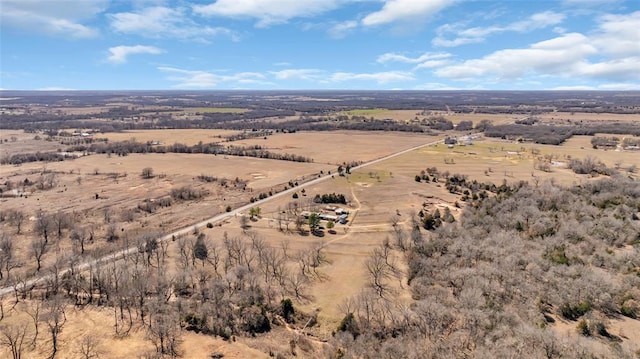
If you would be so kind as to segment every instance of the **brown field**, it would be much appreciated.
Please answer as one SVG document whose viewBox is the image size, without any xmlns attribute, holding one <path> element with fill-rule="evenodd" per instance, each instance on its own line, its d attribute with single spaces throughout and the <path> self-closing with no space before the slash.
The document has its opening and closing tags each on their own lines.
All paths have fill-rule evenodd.
<svg viewBox="0 0 640 359">
<path fill-rule="evenodd" d="M 306 132 L 302 131 L 294 133 L 277 133 L 267 137 L 267 139 L 257 138 L 232 142 L 236 145 L 242 145 L 246 146 L 257 145 L 277 153 L 293 153 L 307 157 L 313 158 L 315 163 L 324 163 L 337 164 L 354 161 L 369 161 L 396 152 L 436 140 L 436 138 L 423 134 L 388 132 L 335 131 L 327 132 Z"/>
<path fill-rule="evenodd" d="M 574 122 L 582 120 L 593 121 L 601 121 L 599 120 L 607 121 L 616 120 L 626 122 L 636 122 L 640 121 L 640 115 L 636 114 L 623 114 L 601 113 L 587 113 L 577 112 L 573 113 L 567 112 L 551 112 L 538 115 L 541 119 L 548 120 L 569 120 Z"/>
<path fill-rule="evenodd" d="M 388 119 L 399 121 L 411 121 L 417 117 L 421 118 L 434 116 L 437 117 L 441 116 L 451 121 L 456 124 L 462 121 L 473 121 L 475 124 L 482 120 L 489 120 L 495 124 L 513 123 L 514 120 L 524 117 L 523 115 L 505 114 L 462 113 L 449 112 L 445 111 L 429 111 L 425 114 L 418 110 L 399 110 L 377 109 L 354 110 L 340 113 L 350 116 L 359 116 L 370 117 L 381 120 Z"/>
<path fill-rule="evenodd" d="M 590 178 L 586 175 L 577 175 L 565 167 L 569 158 L 583 159 L 590 156 L 602 161 L 609 167 L 619 166 L 623 170 L 632 165 L 640 166 L 640 158 L 638 153 L 633 151 L 609 151 L 592 149 L 590 143 L 591 136 L 574 136 L 561 146 L 543 145 L 528 143 L 523 144 L 492 138 L 477 138 L 472 145 L 462 146 L 457 145 L 451 148 L 441 144 L 421 149 L 406 155 L 398 157 L 384 163 L 385 167 L 395 172 L 404 169 L 414 169 L 414 175 L 429 167 L 436 167 L 440 170 L 469 175 L 471 179 L 499 184 L 504 180 L 511 182 L 521 180 L 529 181 L 549 179 L 553 179 L 561 183 L 568 184 L 579 183 Z M 544 172 L 534 168 L 535 159 L 546 155 L 552 156 L 558 165 L 552 167 L 552 172 Z M 453 161 L 449 164 L 445 163 L 445 159 Z M 531 150 L 540 152 L 534 155 Z"/>
<path fill-rule="evenodd" d="M 329 263 L 320 267 L 321 277 L 308 289 L 309 299 L 296 301 L 295 307 L 307 312 L 319 311 L 317 326 L 308 330 L 318 338 L 327 339 L 344 316 L 339 305 L 365 288 L 367 279 L 364 263 L 369 253 L 391 234 L 391 218 L 396 218 L 400 224 L 408 224 L 411 216 L 422 208 L 449 207 L 457 217 L 459 211 L 451 206 L 458 198 L 438 183 L 416 183 L 413 177 L 428 167 L 436 167 L 441 171 L 465 174 L 482 182 L 542 181 L 549 178 L 568 185 L 590 179 L 584 175 L 577 175 L 560 164 L 547 173 L 534 169 L 536 157 L 550 155 L 559 163 L 575 158 L 595 157 L 611 167 L 640 165 L 640 153 L 597 150 L 591 148 L 589 136 L 575 136 L 560 146 L 515 143 L 491 138 L 477 138 L 472 145 L 449 148 L 442 144 L 417 150 L 357 171 L 346 177 L 338 176 L 305 189 L 297 200 L 288 195 L 261 204 L 262 217 L 249 225 L 274 248 L 286 241 L 294 253 L 318 241 L 323 242 Z M 155 228 L 165 233 L 223 212 L 226 205 L 239 207 L 261 191 L 280 188 L 290 180 L 305 181 L 320 172 L 335 171 L 336 164 L 351 161 L 367 161 L 436 139 L 422 134 L 349 132 L 334 132 L 275 134 L 270 137 L 233 142 L 238 145 L 261 145 L 270 151 L 296 154 L 314 158 L 316 163 L 301 163 L 238 157 L 191 154 L 134 154 L 123 157 L 95 155 L 58 163 L 31 163 L 19 167 L 1 166 L 0 180 L 22 181 L 25 177 L 36 178 L 43 170 L 57 172 L 58 184 L 54 190 L 30 192 L 27 198 L 2 198 L 2 208 L 21 208 L 31 213 L 38 209 L 74 211 L 93 214 L 87 221 L 99 222 L 103 208 L 133 208 L 143 199 L 165 197 L 172 187 L 189 185 L 209 191 L 210 195 L 200 200 L 177 204 L 152 215 L 144 215 L 136 219 L 148 229 Z M 276 223 L 277 212 L 293 202 L 307 208 L 313 195 L 333 192 L 345 194 L 348 198 L 349 224 L 336 226 L 334 235 L 325 231 L 322 237 L 279 232 Z M 286 328 L 279 327 L 267 335 L 227 342 L 214 337 L 183 331 L 183 358 L 205 358 L 213 352 L 223 353 L 225 358 L 264 358 L 268 348 L 286 346 L 291 334 Z M 67 324 L 61 337 L 61 357 L 75 357 L 80 340 L 88 328 L 97 333 L 113 333 L 111 311 L 93 307 L 82 309 L 70 307 Z M 217 137 L 237 131 L 200 130 L 148 130 L 107 135 L 111 141 L 127 140 L 194 143 L 215 141 Z M 100 346 L 103 358 L 140 357 L 153 349 L 141 328 L 125 338 L 103 337 Z M 624 339 L 624 345 L 640 345 L 638 321 L 623 319 L 611 319 L 611 331 Z M 245 180 L 253 192 L 201 183 L 193 178 L 201 174 Z M 238 236 L 242 234 L 238 218 L 231 218 L 205 233 L 218 243 L 224 232 Z M 513 121 L 513 115 L 446 115 L 453 121 L 491 119 L 497 121 Z M 395 278 L 393 286 L 396 299 L 411 299 L 405 278 Z M 45 332 L 34 350 L 27 353 L 27 358 L 45 356 L 50 345 Z M 555 329 L 564 335 L 576 335 L 574 327 L 558 322 Z M 139 176 L 144 167 L 153 167 L 156 177 L 145 180 Z M 393 116 L 410 116 L 415 116 L 415 111 L 394 111 Z M 26 318 L 8 314 L 7 321 L 20 321 Z M 122 222 L 119 226 L 128 231 L 135 225 Z M 372 116 L 388 118 L 383 112 Z M 8 355 L 3 346 L 0 356 Z M 27 136 L 16 141 L 30 141 Z M 93 199 L 95 193 L 104 198 Z M 404 259 L 397 257 L 398 265 Z"/>
<path fill-rule="evenodd" d="M 59 351 L 56 357 L 63 358 L 83 358 L 80 350 L 83 339 L 89 337 L 95 339 L 98 357 L 106 359 L 129 358 L 143 358 L 150 353 L 155 353 L 153 346 L 145 337 L 145 327 L 134 327 L 128 336 L 120 337 L 113 334 L 112 320 L 113 312 L 107 308 L 90 306 L 84 307 L 66 306 L 65 313 L 67 321 L 59 337 Z M 224 341 L 213 336 L 184 331 L 180 352 L 183 358 L 208 359 L 212 353 L 222 353 L 224 358 L 239 359 L 250 358 L 261 359 L 269 356 L 240 342 Z M 41 331 L 45 328 L 40 328 L 35 350 L 29 350 L 30 345 L 29 341 L 33 338 L 33 330 L 28 331 L 24 354 L 21 358 L 30 359 L 49 357 L 51 350 L 51 340 L 46 332 Z M 15 325 L 21 323 L 31 323 L 32 319 L 23 312 L 27 307 L 36 305 L 34 301 L 26 301 L 18 304 L 15 308 L 16 312 L 10 311 L 1 324 L 6 325 Z M 0 349 L 0 357 L 7 358 L 12 356 L 4 345 Z M 5 308 L 10 308 L 15 304 L 8 300 L 3 303 Z M 13 314 L 20 311 L 20 315 Z"/>
<path fill-rule="evenodd" d="M 54 141 L 45 141 L 45 135 L 32 133 L 26 133 L 22 131 L 8 130 L 4 130 L 0 132 L 0 157 L 9 156 L 16 154 L 23 153 L 35 152 L 39 151 L 44 152 L 52 152 L 65 147 Z M 41 139 L 39 140 L 33 139 L 38 135 Z"/>
<path fill-rule="evenodd" d="M 180 143 L 188 145 L 193 145 L 199 142 L 207 143 L 214 142 L 222 142 L 222 136 L 225 136 L 238 133 L 242 131 L 226 130 L 196 129 L 171 129 L 167 130 L 137 130 L 109 133 L 97 135 L 97 137 L 102 138 L 106 137 L 111 141 L 135 141 L 139 142 L 158 141 L 162 144 L 169 145 L 176 143 Z"/>
</svg>

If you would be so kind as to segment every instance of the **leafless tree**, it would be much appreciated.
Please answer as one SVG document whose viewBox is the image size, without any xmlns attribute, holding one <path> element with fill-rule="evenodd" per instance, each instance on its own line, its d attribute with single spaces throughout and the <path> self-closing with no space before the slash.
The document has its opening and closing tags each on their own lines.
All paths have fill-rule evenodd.
<svg viewBox="0 0 640 359">
<path fill-rule="evenodd" d="M 42 259 L 47 250 L 47 241 L 45 237 L 35 237 L 31 242 L 30 246 L 32 255 L 37 263 L 37 267 L 35 271 L 40 272 Z"/>
<path fill-rule="evenodd" d="M 296 271 L 293 271 L 286 276 L 286 283 L 290 293 L 295 296 L 299 300 L 308 300 L 310 296 L 306 293 L 310 284 L 310 281 L 308 277 L 300 272 Z"/>
<path fill-rule="evenodd" d="M 7 234 L 3 232 L 0 235 L 0 279 L 4 279 L 3 268 L 6 273 L 6 276 L 9 277 L 11 269 L 18 267 L 19 265 L 15 258 L 14 248 L 13 243 L 13 239 Z"/>
<path fill-rule="evenodd" d="M 48 244 L 49 237 L 51 233 L 53 226 L 53 222 L 50 216 L 42 211 L 39 211 L 37 214 L 34 226 L 34 230 L 37 235 L 42 237 L 44 245 Z"/>
<path fill-rule="evenodd" d="M 24 342 L 27 331 L 27 326 L 23 323 L 17 323 L 19 324 L 7 325 L 3 325 L 0 329 L 0 344 L 9 348 L 13 359 L 21 359 L 22 355 Z"/>
<path fill-rule="evenodd" d="M 34 327 L 34 332 L 31 344 L 31 348 L 35 348 L 38 336 L 39 336 L 39 325 L 41 318 L 43 303 L 42 301 L 37 300 L 35 301 L 31 301 L 27 307 L 25 311 L 32 320 Z"/>
<path fill-rule="evenodd" d="M 46 324 L 51 336 L 52 346 L 52 352 L 48 358 L 51 359 L 55 358 L 58 351 L 58 342 L 59 336 L 67 320 L 65 312 L 65 303 L 61 296 L 56 295 L 45 302 L 44 311 L 42 315 L 42 319 Z"/>
<path fill-rule="evenodd" d="M 86 242 L 89 238 L 87 229 L 84 227 L 76 226 L 71 230 L 70 234 L 70 238 L 72 242 L 72 243 L 77 244 L 80 248 L 80 254 L 84 254 L 85 250 L 85 244 Z"/>
<path fill-rule="evenodd" d="M 25 212 L 24 212 L 20 210 L 11 210 L 8 217 L 10 224 L 11 224 L 16 227 L 16 234 L 21 234 L 21 232 L 22 226 L 27 217 Z"/>
<path fill-rule="evenodd" d="M 51 220 L 52 220 L 55 231 L 56 231 L 58 240 L 60 240 L 61 239 L 63 230 L 69 228 L 70 224 L 70 219 L 69 215 L 61 211 L 58 211 L 51 216 Z"/>
<path fill-rule="evenodd" d="M 172 358 L 177 358 L 179 355 L 178 347 L 181 341 L 180 322 L 174 310 L 167 303 L 159 302 L 152 302 L 150 311 L 151 315 L 150 321 L 147 332 L 148 337 L 154 345 L 158 354 L 170 356 Z"/>
<path fill-rule="evenodd" d="M 375 252 L 366 260 L 365 265 L 366 269 L 369 274 L 370 285 L 376 292 L 380 297 L 384 297 L 388 290 L 389 290 L 389 286 L 386 282 L 390 276 L 389 269 L 383 257 L 379 253 Z"/>
<path fill-rule="evenodd" d="M 117 240 L 120 238 L 119 235 L 117 226 L 115 223 L 111 223 L 107 225 L 107 226 L 105 234 L 105 238 L 107 242 L 112 242 Z"/>
<path fill-rule="evenodd" d="M 193 255 L 194 239 L 190 236 L 182 236 L 177 239 L 178 244 L 179 258 L 179 263 L 182 269 L 188 269 L 191 265 L 195 266 L 195 256 Z"/>
<path fill-rule="evenodd" d="M 95 336 L 91 334 L 86 334 L 88 335 L 83 336 L 78 349 L 78 354 L 84 359 L 89 359 L 98 358 L 100 355 L 100 351 L 99 349 L 100 343 L 99 339 Z"/>
</svg>

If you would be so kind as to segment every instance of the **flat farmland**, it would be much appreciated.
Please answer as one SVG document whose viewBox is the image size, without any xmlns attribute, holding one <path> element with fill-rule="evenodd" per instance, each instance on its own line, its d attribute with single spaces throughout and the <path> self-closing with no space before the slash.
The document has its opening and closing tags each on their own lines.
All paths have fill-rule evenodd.
<svg viewBox="0 0 640 359">
<path fill-rule="evenodd" d="M 30 133 L 26 133 L 22 131 L 12 130 L 2 130 L 0 133 L 0 157 L 9 156 L 17 154 L 41 151 L 42 152 L 52 152 L 66 147 L 55 141 L 47 141 L 43 138 L 47 136 L 40 134 Z M 37 135 L 41 139 L 35 139 Z"/>
<path fill-rule="evenodd" d="M 570 158 L 583 159 L 590 156 L 602 161 L 609 167 L 619 166 L 622 170 L 632 165 L 640 166 L 640 157 L 638 152 L 630 151 L 608 151 L 592 149 L 590 143 L 591 136 L 574 136 L 561 146 L 520 143 L 490 138 L 480 138 L 471 145 L 449 147 L 441 144 L 420 149 L 371 167 L 371 171 L 384 169 L 396 173 L 405 173 L 413 169 L 414 175 L 429 167 L 435 167 L 441 171 L 464 174 L 481 182 L 491 182 L 499 185 L 503 181 L 512 182 L 521 180 L 530 181 L 542 181 L 546 179 L 553 179 L 567 185 L 590 179 L 588 175 L 579 175 L 566 168 L 566 164 Z M 536 160 L 546 155 L 553 158 L 554 164 L 551 168 L 551 172 L 540 171 L 534 168 Z"/>
<path fill-rule="evenodd" d="M 548 112 L 537 116 L 544 120 L 565 120 L 574 122 L 578 122 L 582 120 L 593 121 L 611 121 L 634 122 L 640 122 L 640 115 L 636 114 L 624 114 L 604 113 L 564 112 Z"/>
<path fill-rule="evenodd" d="M 283 161 L 246 157 L 217 155 L 169 153 L 165 154 L 132 154 L 123 157 L 100 155 L 92 155 L 62 162 L 44 164 L 40 163 L 28 163 L 19 167 L 3 166 L 3 175 L 9 175 L 12 168 L 19 172 L 38 170 L 45 168 L 51 171 L 80 174 L 84 176 L 90 176 L 96 172 L 104 174 L 109 173 L 115 173 L 128 176 L 128 180 L 140 177 L 143 168 L 151 167 L 156 175 L 165 176 L 178 176 L 183 179 L 195 177 L 202 174 L 223 178 L 232 179 L 238 178 L 247 182 L 249 186 L 255 189 L 264 189 L 323 170 L 330 170 L 334 168 L 321 164 Z"/>
<path fill-rule="evenodd" d="M 176 143 L 180 143 L 188 145 L 193 145 L 201 142 L 206 143 L 223 141 L 222 137 L 242 132 L 243 131 L 208 129 L 163 129 L 159 130 L 135 130 L 109 133 L 97 135 L 100 138 L 107 138 L 111 141 L 129 141 L 134 140 L 138 142 L 158 141 L 160 144 L 169 145 Z"/>
<path fill-rule="evenodd" d="M 208 107 L 198 107 L 194 108 L 185 108 L 183 112 L 192 113 L 243 113 L 248 111 L 248 109 L 244 108 L 228 108 Z"/>
<path fill-rule="evenodd" d="M 344 162 L 357 161 L 369 161 L 396 152 L 435 140 L 438 138 L 419 133 L 377 132 L 345 131 L 317 132 L 307 132 L 302 131 L 294 133 L 276 133 L 266 139 L 258 138 L 236 141 L 232 144 L 247 146 L 259 145 L 271 151 L 278 153 L 289 153 L 313 158 L 315 163 L 327 163 L 336 165 Z"/>
<path fill-rule="evenodd" d="M 514 120 L 524 117 L 524 115 L 504 114 L 465 113 L 461 113 L 442 111 L 427 111 L 427 114 L 421 114 L 422 111 L 416 110 L 391 110 L 378 108 L 374 109 L 353 110 L 339 113 L 350 116 L 359 116 L 370 117 L 381 120 L 390 119 L 397 121 L 411 121 L 417 118 L 439 117 L 441 116 L 455 124 L 461 121 L 472 121 L 476 124 L 483 120 L 488 120 L 495 124 L 500 124 L 513 123 Z"/>
</svg>

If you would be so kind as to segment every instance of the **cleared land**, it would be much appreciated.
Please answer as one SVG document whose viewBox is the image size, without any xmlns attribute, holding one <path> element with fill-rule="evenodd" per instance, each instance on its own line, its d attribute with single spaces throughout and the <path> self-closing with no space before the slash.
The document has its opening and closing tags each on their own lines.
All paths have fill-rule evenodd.
<svg viewBox="0 0 640 359">
<path fill-rule="evenodd" d="M 293 153 L 307 157 L 313 158 L 315 162 L 320 163 L 338 164 L 359 161 L 368 161 L 421 144 L 433 141 L 438 137 L 428 136 L 424 134 L 351 131 L 311 132 L 300 131 L 295 133 L 276 133 L 266 138 L 258 138 L 236 141 L 232 144 L 248 146 L 258 145 L 271 151 L 279 153 Z"/>
<path fill-rule="evenodd" d="M 107 138 L 111 141 L 126 141 L 149 142 L 157 141 L 161 144 L 170 145 L 176 143 L 180 143 L 188 145 L 193 145 L 201 142 L 206 143 L 223 141 L 224 136 L 240 133 L 242 131 L 226 130 L 198 129 L 171 129 L 169 130 L 141 130 L 117 132 L 104 134 L 96 135 L 97 138 Z"/>
<path fill-rule="evenodd" d="M 208 358 L 213 353 L 224 354 L 224 358 L 262 358 L 274 353 L 292 357 L 319 357 L 335 355 L 335 351 L 323 352 L 334 339 L 333 334 L 347 313 L 346 303 L 373 285 L 367 265 L 373 251 L 394 234 L 392 224 L 411 230 L 413 215 L 421 211 L 448 210 L 459 220 L 463 210 L 454 206 L 461 195 L 449 193 L 443 182 L 417 182 L 414 177 L 430 166 L 442 172 L 459 173 L 479 181 L 497 184 L 522 180 L 537 184 L 549 180 L 565 184 L 586 183 L 605 176 L 577 175 L 565 167 L 570 158 L 593 157 L 629 176 L 637 178 L 637 173 L 626 173 L 626 167 L 640 166 L 640 152 L 592 150 L 589 136 L 574 136 L 560 146 L 519 143 L 479 136 L 465 146 L 441 144 L 416 150 L 353 172 L 344 177 L 336 174 L 337 164 L 370 160 L 438 139 L 432 136 L 410 133 L 337 131 L 321 132 L 276 133 L 271 136 L 235 141 L 229 144 L 241 146 L 260 146 L 272 152 L 289 153 L 314 158 L 313 164 L 219 155 L 185 154 L 130 154 L 126 156 L 93 155 L 57 163 L 36 163 L 0 167 L 0 182 L 10 181 L 18 187 L 27 179 L 34 182 L 52 175 L 56 178 L 53 188 L 47 190 L 28 187 L 21 197 L 1 199 L 2 209 L 20 209 L 29 214 L 22 233 L 13 235 L 15 226 L 5 221 L 0 226 L 16 240 L 16 256 L 24 265 L 13 270 L 12 274 L 36 275 L 29 242 L 39 236 L 32 231 L 38 211 L 73 213 L 75 222 L 96 228 L 96 241 L 88 245 L 87 253 L 94 256 L 125 246 L 124 241 L 146 233 L 159 236 L 227 211 L 226 207 L 239 208 L 262 193 L 280 191 L 294 182 L 303 182 L 331 172 L 334 177 L 296 191 L 296 198 L 290 195 L 259 203 L 261 213 L 248 221 L 241 214 L 199 230 L 206 236 L 210 250 L 224 248 L 224 238 L 239 238 L 246 248 L 252 245 L 250 238 L 263 240 L 271 250 L 286 248 L 288 255 L 286 268 L 292 273 L 300 271 L 301 256 L 313 248 L 322 248 L 325 259 L 297 292 L 278 292 L 278 286 L 271 281 L 261 293 L 277 304 L 282 297 L 294 298 L 294 306 L 301 314 L 317 313 L 317 321 L 300 333 L 309 318 L 305 317 L 294 324 L 274 324 L 270 333 L 235 337 L 226 342 L 213 335 L 204 335 L 182 330 L 182 356 L 188 358 Z M 76 357 L 87 327 L 104 334 L 97 347 L 103 357 L 141 357 L 155 351 L 148 338 L 145 325 L 136 325 L 128 336 L 115 336 L 113 328 L 114 310 L 107 306 L 69 306 L 66 310 L 68 320 L 60 337 L 60 357 Z M 321 230 L 311 235 L 304 220 L 300 234 L 292 216 L 283 221 L 282 213 L 312 210 L 332 213 L 326 206 L 312 203 L 312 197 L 329 193 L 345 194 L 348 203 L 340 206 L 350 212 L 347 223 L 328 230 L 326 221 L 320 221 Z M 145 130 L 106 134 L 110 141 L 158 141 L 162 144 L 212 142 L 239 131 L 191 129 L 187 130 Z M 407 310 L 415 303 L 407 278 L 408 269 L 403 254 L 395 249 L 389 259 L 399 271 L 386 279 L 394 302 L 404 304 Z M 165 242 L 170 279 L 176 284 L 182 274 L 194 283 L 211 273 L 212 263 L 198 262 L 182 273 L 176 265 L 180 260 L 179 240 Z M 621 338 L 615 345 L 640 351 L 640 321 L 618 316 L 607 319 L 607 327 L 612 335 Z M 55 150 L 57 143 L 33 139 L 33 134 L 3 131 L 1 151 Z M 410 121 L 419 113 L 415 110 L 389 110 L 376 108 L 348 111 L 343 114 Z M 444 117 L 454 122 L 489 119 L 494 123 L 512 123 L 519 115 L 462 114 L 432 111 L 430 115 Z M 203 192 L 203 197 L 188 200 L 174 199 L 171 205 L 147 212 L 143 206 L 171 197 L 171 191 L 184 186 Z M 552 313 L 555 322 L 547 325 L 564 339 L 578 337 L 575 321 L 566 321 Z M 31 323 L 23 310 L 36 302 L 26 299 L 8 312 L 1 324 Z M 48 355 L 51 344 L 48 334 L 43 332 L 35 347 L 25 357 L 41 357 Z M 623 257 L 632 271 L 633 246 L 622 248 L 607 248 L 607 258 Z M 78 250 L 68 239 L 69 229 L 63 229 L 63 239 L 56 242 L 55 253 L 71 253 Z M 609 342 L 601 339 L 581 338 L 586 345 L 607 356 Z M 241 270 L 225 268 L 223 279 L 228 287 L 247 274 Z M 49 273 L 57 257 L 51 249 L 43 261 L 43 272 Z M 106 243 L 105 236 L 111 223 L 122 235 L 112 243 Z M 484 293 L 464 293 L 469 303 L 484 303 Z M 450 289 L 434 285 L 429 290 L 440 291 L 442 303 L 449 299 Z M 198 175 L 226 178 L 225 184 L 197 180 Z M 203 108 L 200 112 L 245 111 L 240 108 Z M 537 161 L 551 162 L 550 171 L 536 169 Z M 151 178 L 142 178 L 141 173 L 146 166 L 154 169 Z M 575 113 L 571 118 L 602 119 L 604 115 L 583 116 Z M 259 282 L 265 273 L 257 272 L 251 281 Z M 577 245 L 575 250 L 578 255 L 590 251 Z M 6 298 L 4 310 L 13 306 L 13 299 Z M 174 293 L 166 303 L 183 299 Z M 478 256 L 479 270 L 487 269 Z M 1 347 L 0 355 L 8 356 L 7 348 Z M 150 268 L 150 279 L 155 277 L 156 268 Z M 260 262 L 251 251 L 253 263 Z M 184 112 L 197 112 L 194 107 Z M 12 147 L 12 134 L 17 137 Z"/>
</svg>

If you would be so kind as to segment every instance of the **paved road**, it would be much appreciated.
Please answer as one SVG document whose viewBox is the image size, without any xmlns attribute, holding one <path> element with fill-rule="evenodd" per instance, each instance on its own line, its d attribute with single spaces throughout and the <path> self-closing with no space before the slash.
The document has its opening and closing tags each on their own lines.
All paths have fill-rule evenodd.
<svg viewBox="0 0 640 359">
<path fill-rule="evenodd" d="M 336 174 L 328 174 L 275 194 L 262 200 L 242 206 L 231 211 L 223 213 L 168 234 L 158 239 L 160 241 L 165 241 L 170 240 L 175 237 L 179 237 L 193 232 L 194 228 L 201 228 L 210 223 L 214 224 L 247 211 L 251 208 L 260 205 L 276 198 L 288 195 L 298 191 L 302 188 L 314 185 L 331 178 Z M 100 263 L 106 263 L 120 259 L 139 250 L 136 246 L 118 251 L 97 259 L 85 262 L 77 266 L 76 270 L 86 270 Z M 441 140 L 435 141 L 420 145 L 385 156 L 362 164 L 350 169 L 355 170 L 371 166 L 418 149 L 444 142 Z M 33 278 L 20 285 L 20 288 L 32 286 L 53 279 L 53 274 L 48 274 Z M 0 288 L 0 298 L 14 292 L 13 286 Z M 70 271 L 69 269 L 59 271 L 58 276 L 62 276 Z"/>
</svg>

